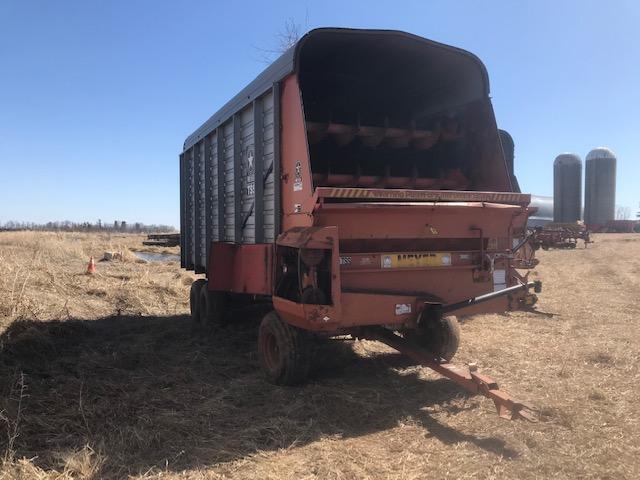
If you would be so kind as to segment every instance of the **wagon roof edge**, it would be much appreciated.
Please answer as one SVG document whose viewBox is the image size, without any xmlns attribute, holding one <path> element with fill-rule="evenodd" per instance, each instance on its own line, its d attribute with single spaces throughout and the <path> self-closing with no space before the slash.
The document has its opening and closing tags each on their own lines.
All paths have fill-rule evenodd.
<svg viewBox="0 0 640 480">
<path fill-rule="evenodd" d="M 300 51 L 304 45 L 310 38 L 321 35 L 349 34 L 360 35 L 365 34 L 379 36 L 400 36 L 427 44 L 431 46 L 448 50 L 454 53 L 466 56 L 479 66 L 484 84 L 484 92 L 487 97 L 490 92 L 488 74 L 486 68 L 480 59 L 471 52 L 452 46 L 424 38 L 420 36 L 399 30 L 381 29 L 361 29 L 326 27 L 313 29 L 308 32 L 265 69 L 251 82 L 217 111 L 186 139 L 183 146 L 183 150 L 187 150 L 228 120 L 235 113 L 265 93 L 268 89 L 298 68 Z"/>
</svg>

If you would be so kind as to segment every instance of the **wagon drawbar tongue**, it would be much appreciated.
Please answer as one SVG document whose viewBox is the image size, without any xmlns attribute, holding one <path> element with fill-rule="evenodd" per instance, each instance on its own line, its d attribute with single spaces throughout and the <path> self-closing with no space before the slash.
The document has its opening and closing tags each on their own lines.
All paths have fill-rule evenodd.
<svg viewBox="0 0 640 480">
<path fill-rule="evenodd" d="M 421 364 L 452 380 L 473 394 L 480 394 L 494 401 L 499 417 L 511 420 L 522 419 L 537 423 L 539 419 L 538 411 L 533 406 L 514 400 L 507 392 L 500 390 L 496 381 L 489 377 L 478 372 L 475 366 L 458 366 L 438 358 L 426 351 L 417 347 L 402 337 L 382 327 L 371 327 L 364 330 L 363 338 L 380 341 L 406 355 Z"/>
<path fill-rule="evenodd" d="M 499 417 L 510 419 L 522 419 L 537 423 L 539 416 L 537 410 L 533 406 L 514 400 L 507 392 L 500 390 L 496 381 L 489 377 L 478 372 L 475 365 L 458 366 L 454 365 L 415 345 L 404 338 L 383 327 L 366 327 L 360 336 L 367 339 L 380 341 L 406 355 L 421 364 L 452 380 L 473 394 L 480 394 L 494 401 Z M 541 282 L 530 282 L 530 283 L 508 288 L 499 292 L 495 292 L 469 299 L 465 301 L 447 305 L 429 305 L 434 309 L 430 313 L 438 316 L 455 311 L 468 305 L 491 300 L 497 296 L 521 289 L 534 288 L 537 293 L 541 290 Z"/>
</svg>

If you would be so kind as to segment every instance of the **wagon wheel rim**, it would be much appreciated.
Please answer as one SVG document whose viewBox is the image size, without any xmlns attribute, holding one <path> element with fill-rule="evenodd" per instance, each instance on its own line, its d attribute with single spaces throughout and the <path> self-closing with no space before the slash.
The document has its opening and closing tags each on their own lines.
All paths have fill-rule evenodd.
<svg viewBox="0 0 640 480">
<path fill-rule="evenodd" d="M 280 363 L 280 351 L 276 336 L 270 332 L 265 334 L 262 340 L 263 353 L 264 353 L 263 357 L 265 361 L 266 365 L 269 370 L 274 371 L 279 367 Z"/>
</svg>

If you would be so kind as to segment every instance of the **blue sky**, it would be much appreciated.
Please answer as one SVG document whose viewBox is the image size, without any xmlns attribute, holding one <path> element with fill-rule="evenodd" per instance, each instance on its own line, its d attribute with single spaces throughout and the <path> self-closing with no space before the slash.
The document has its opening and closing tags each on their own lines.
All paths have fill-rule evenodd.
<svg viewBox="0 0 640 480">
<path fill-rule="evenodd" d="M 523 190 L 542 195 L 552 195 L 552 162 L 558 153 L 570 151 L 584 157 L 593 146 L 609 145 L 619 158 L 617 204 L 628 206 L 635 215 L 640 199 L 638 153 L 640 149 L 640 2 L 629 1 L 393 1 L 277 1 L 273 2 L 155 1 L 56 1 L 0 0 L 0 223 L 12 219 L 29 221 L 118 219 L 179 225 L 178 175 L 177 162 L 183 139 L 265 67 L 261 49 L 277 48 L 277 35 L 289 18 L 305 29 L 321 26 L 363 27 L 400 29 L 472 51 L 484 61 L 489 71 L 494 107 L 499 125 L 512 133 L 516 143 L 516 172 Z"/>
</svg>

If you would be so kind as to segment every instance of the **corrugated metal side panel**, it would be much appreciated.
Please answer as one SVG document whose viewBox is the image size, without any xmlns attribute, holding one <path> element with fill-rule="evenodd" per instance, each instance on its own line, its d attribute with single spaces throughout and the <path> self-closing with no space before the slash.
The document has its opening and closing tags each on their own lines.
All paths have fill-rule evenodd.
<svg viewBox="0 0 640 480">
<path fill-rule="evenodd" d="M 218 144 L 218 132 L 217 130 L 209 137 L 210 141 L 210 152 L 209 161 L 207 166 L 211 177 L 209 188 L 207 191 L 207 205 L 210 209 L 210 218 L 211 224 L 210 229 L 208 226 L 208 233 L 207 237 L 209 241 L 208 243 L 219 240 L 219 230 L 218 191 Z"/>
<path fill-rule="evenodd" d="M 292 72 L 294 67 L 295 46 L 293 46 L 269 66 L 255 79 L 213 115 L 192 134 L 186 139 L 183 148 L 186 150 L 206 135 L 219 128 L 222 124 L 226 122 L 238 111 L 242 109 L 269 90 L 275 82 L 279 81 Z"/>
<path fill-rule="evenodd" d="M 274 102 L 274 148 L 273 173 L 275 181 L 274 188 L 274 242 L 281 231 L 281 213 L 282 209 L 281 204 L 281 153 L 280 149 L 281 129 L 281 84 L 276 82 L 273 86 Z"/>
<path fill-rule="evenodd" d="M 235 217 L 234 172 L 234 130 L 233 119 L 222 126 L 223 142 L 223 152 L 224 178 L 223 182 L 224 190 L 224 236 L 223 241 L 234 242 Z"/>
<path fill-rule="evenodd" d="M 274 242 L 277 235 L 278 221 L 278 186 L 276 182 L 278 168 L 277 109 L 276 94 L 273 88 L 237 113 L 221 126 L 180 155 L 181 258 L 181 266 L 201 274 L 206 271 L 211 242 L 219 241 L 248 244 Z M 260 215 L 260 221 L 256 221 L 256 214 Z"/>
<path fill-rule="evenodd" d="M 212 218 L 212 211 L 211 198 L 212 187 L 211 185 L 213 180 L 212 176 L 211 159 L 212 156 L 211 151 L 212 150 L 211 143 L 213 134 L 209 134 L 203 140 L 203 155 L 204 177 L 204 216 L 205 220 L 203 240 L 203 255 L 205 271 L 206 271 L 207 260 L 209 256 L 210 244 L 212 236 L 212 229 L 213 225 Z"/>
<path fill-rule="evenodd" d="M 186 223 L 185 204 L 185 181 L 186 177 L 185 172 L 185 157 L 184 153 L 179 155 L 179 169 L 180 191 L 180 233 L 181 231 L 180 240 L 180 250 L 181 254 L 180 258 L 181 268 L 186 268 L 185 245 L 185 227 Z"/>
<path fill-rule="evenodd" d="M 194 240 L 193 235 L 194 229 L 194 176 L 193 153 L 193 147 L 186 152 L 186 160 L 185 203 L 185 214 L 186 218 L 185 233 L 185 247 L 186 268 L 193 271 L 194 265 L 193 253 L 194 251 Z"/>
<path fill-rule="evenodd" d="M 242 243 L 255 243 L 255 221 L 254 210 L 255 190 L 254 175 L 255 171 L 254 144 L 254 119 L 253 117 L 254 105 L 250 104 L 240 112 L 239 116 L 240 126 L 239 131 L 240 135 L 239 142 L 240 148 L 241 200 L 241 238 Z"/>
<path fill-rule="evenodd" d="M 264 243 L 264 190 L 263 137 L 263 110 L 262 99 L 258 98 L 253 103 L 254 139 L 254 149 L 251 162 L 254 166 L 253 179 L 254 201 L 252 207 L 252 212 L 254 219 L 255 239 L 255 243 Z"/>
<path fill-rule="evenodd" d="M 206 212 L 205 189 L 205 173 L 204 150 L 204 141 L 201 141 L 193 146 L 194 154 L 194 268 L 197 273 L 203 273 L 206 269 Z"/>
<path fill-rule="evenodd" d="M 225 235 L 225 183 L 224 179 L 225 175 L 224 146 L 224 135 L 223 128 L 221 127 L 216 130 L 217 141 L 216 145 L 217 167 L 216 180 L 217 187 L 216 191 L 218 202 L 217 214 L 218 218 L 218 241 L 224 241 Z"/>
<path fill-rule="evenodd" d="M 233 187 L 234 195 L 234 231 L 233 238 L 235 243 L 241 243 L 242 239 L 242 178 L 241 157 L 242 153 L 241 138 L 241 118 L 240 111 L 233 116 L 233 143 L 234 183 Z"/>
<path fill-rule="evenodd" d="M 263 126 L 262 133 L 262 151 L 264 170 L 263 209 L 264 243 L 270 243 L 275 241 L 275 183 L 274 179 L 275 141 L 274 106 L 274 94 L 272 90 L 262 97 L 262 122 Z"/>
</svg>

